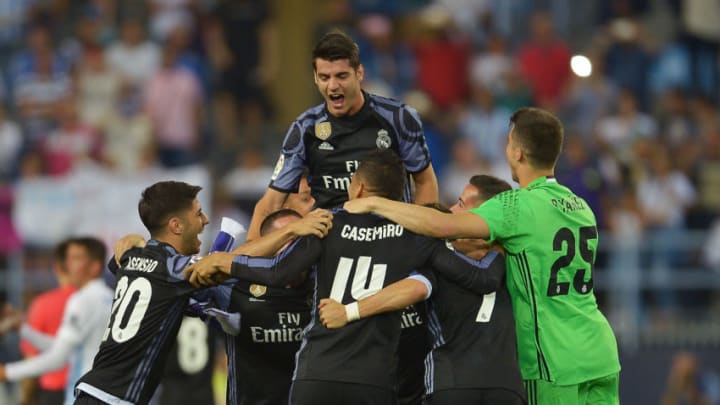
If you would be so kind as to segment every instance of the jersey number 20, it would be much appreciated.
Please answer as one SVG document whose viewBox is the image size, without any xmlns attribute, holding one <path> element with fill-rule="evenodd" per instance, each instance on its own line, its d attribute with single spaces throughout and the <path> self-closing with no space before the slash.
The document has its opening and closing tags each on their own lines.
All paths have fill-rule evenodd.
<svg viewBox="0 0 720 405">
<path fill-rule="evenodd" d="M 111 313 L 110 321 L 103 337 L 103 341 L 107 340 L 108 336 L 112 335 L 113 340 L 119 343 L 126 342 L 136 335 L 149 304 L 152 296 L 152 289 L 150 281 L 144 278 L 137 278 L 130 283 L 127 276 L 123 276 L 118 282 L 115 291 L 115 295 Z"/>
<path fill-rule="evenodd" d="M 547 292 L 547 296 L 552 296 L 567 295 L 569 292 L 570 282 L 558 282 L 558 273 L 563 269 L 569 266 L 573 263 L 576 253 L 579 248 L 581 258 L 587 264 L 588 268 L 579 268 L 575 270 L 572 283 L 575 290 L 581 294 L 587 294 L 591 292 L 593 287 L 593 283 L 592 274 L 594 262 L 594 251 L 590 249 L 589 241 L 598 237 L 597 227 L 591 226 L 579 228 L 578 236 L 579 242 L 576 249 L 576 235 L 568 228 L 564 227 L 558 230 L 553 239 L 553 250 L 562 252 L 565 244 L 565 253 L 554 262 L 551 268 L 551 272 Z M 590 277 L 586 282 L 585 275 L 589 271 Z"/>
</svg>

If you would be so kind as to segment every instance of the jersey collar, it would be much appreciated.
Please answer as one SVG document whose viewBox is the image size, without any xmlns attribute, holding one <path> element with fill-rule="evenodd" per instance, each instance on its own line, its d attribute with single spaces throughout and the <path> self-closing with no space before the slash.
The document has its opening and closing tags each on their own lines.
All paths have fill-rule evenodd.
<svg viewBox="0 0 720 405">
<path fill-rule="evenodd" d="M 541 186 L 547 184 L 558 184 L 557 179 L 553 176 L 543 176 L 534 180 L 529 184 L 526 187 L 526 189 L 530 190 Z"/>
</svg>

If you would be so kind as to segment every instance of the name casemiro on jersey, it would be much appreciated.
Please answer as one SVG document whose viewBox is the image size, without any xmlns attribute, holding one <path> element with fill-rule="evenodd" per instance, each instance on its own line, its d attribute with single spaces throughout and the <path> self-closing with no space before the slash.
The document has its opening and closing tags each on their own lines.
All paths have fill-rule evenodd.
<svg viewBox="0 0 720 405">
<path fill-rule="evenodd" d="M 371 241 L 402 236 L 404 229 L 401 225 L 395 224 L 386 224 L 375 227 L 358 227 L 346 224 L 343 227 L 341 231 L 341 237 L 347 239 L 355 241 Z"/>
</svg>

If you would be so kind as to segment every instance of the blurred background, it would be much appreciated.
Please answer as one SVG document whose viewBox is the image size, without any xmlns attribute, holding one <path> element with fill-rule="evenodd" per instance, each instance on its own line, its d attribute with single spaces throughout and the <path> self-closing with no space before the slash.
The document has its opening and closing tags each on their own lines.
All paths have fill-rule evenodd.
<svg viewBox="0 0 720 405">
<path fill-rule="evenodd" d="M 552 111 L 562 118 L 567 134 L 556 177 L 592 205 L 601 227 L 600 248 L 594 273 L 596 294 L 617 335 L 621 351 L 621 400 L 628 404 L 720 404 L 720 58 L 720 2 L 709 0 L 287 0 L 0 0 L 0 299 L 23 309 L 35 294 L 53 287 L 52 247 L 65 236 L 93 233 L 109 243 L 129 232 L 145 233 L 135 211 L 141 189 L 160 179 L 176 179 L 203 185 L 201 201 L 213 219 L 229 215 L 247 224 L 255 202 L 266 189 L 286 129 L 297 114 L 322 101 L 313 84 L 310 54 L 315 41 L 332 27 L 351 34 L 360 47 L 366 90 L 405 101 L 420 112 L 444 202 L 453 203 L 472 174 L 490 173 L 510 180 L 503 153 L 510 115 L 517 107 L 535 105 Z M 0 362 L 20 358 L 15 335 L 0 339 Z M 681 401 L 677 397 L 694 392 L 706 402 Z"/>
</svg>

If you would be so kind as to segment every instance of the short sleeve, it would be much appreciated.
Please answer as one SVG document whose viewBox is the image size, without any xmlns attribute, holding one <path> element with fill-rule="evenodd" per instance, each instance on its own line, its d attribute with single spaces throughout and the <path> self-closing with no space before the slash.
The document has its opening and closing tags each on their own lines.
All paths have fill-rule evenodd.
<svg viewBox="0 0 720 405">
<path fill-rule="evenodd" d="M 411 173 L 417 173 L 427 168 L 431 163 L 430 154 L 426 143 L 421 120 L 416 110 L 408 106 L 403 106 L 398 112 L 397 120 L 398 124 L 399 146 L 398 150 L 401 158 L 407 171 Z"/>
<path fill-rule="evenodd" d="M 289 129 L 284 140 L 282 150 L 274 169 L 270 181 L 269 187 L 282 192 L 296 192 L 305 166 L 305 148 L 303 140 L 303 131 L 300 123 L 294 122 Z"/>
<path fill-rule="evenodd" d="M 502 244 L 516 234 L 516 229 L 518 221 L 519 208 L 518 203 L 518 197 L 521 190 L 510 190 L 497 195 L 476 208 L 472 209 L 471 212 L 482 217 L 488 225 L 490 232 L 490 236 L 489 241 L 496 241 Z"/>
</svg>

